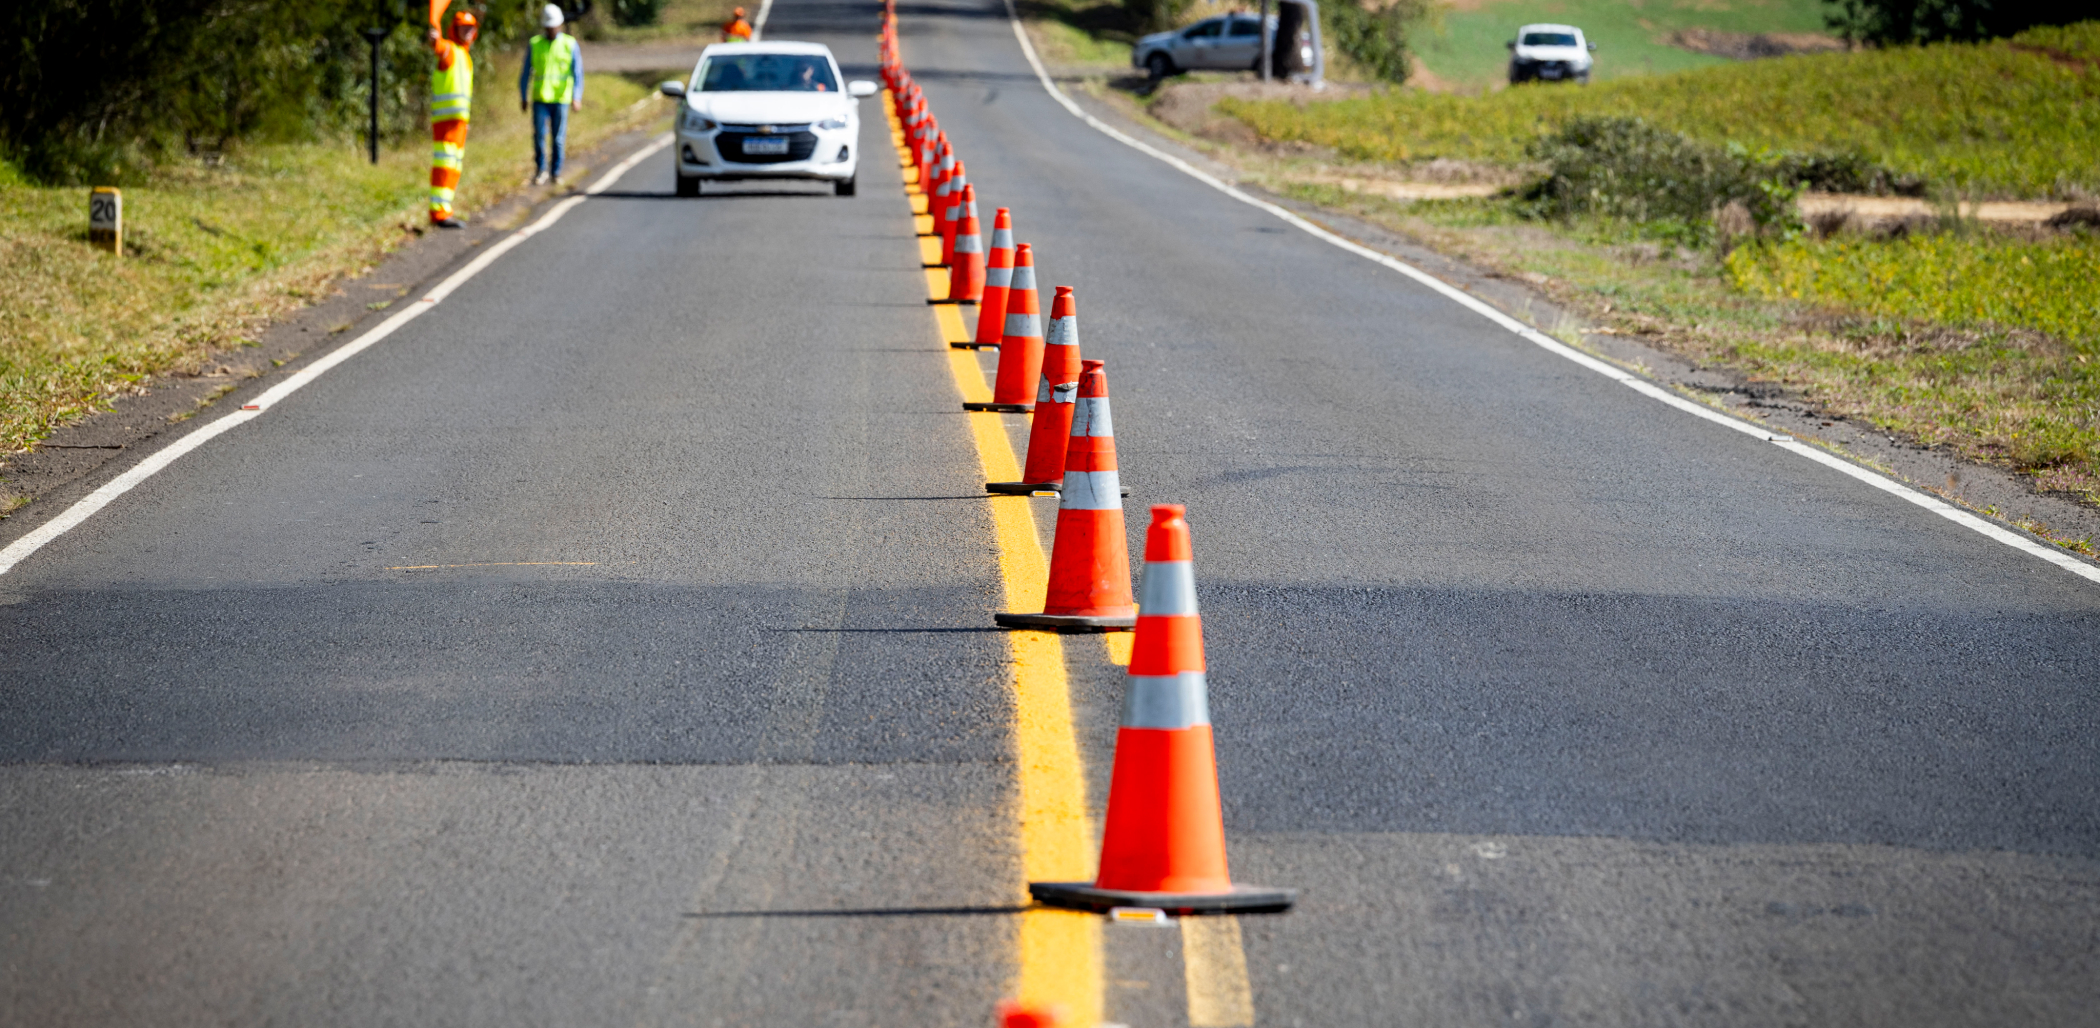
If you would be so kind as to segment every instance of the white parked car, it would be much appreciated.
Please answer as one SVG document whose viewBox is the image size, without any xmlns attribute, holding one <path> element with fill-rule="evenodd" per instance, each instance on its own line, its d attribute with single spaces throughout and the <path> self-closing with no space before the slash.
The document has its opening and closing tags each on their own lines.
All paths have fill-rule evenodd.
<svg viewBox="0 0 2100 1028">
<path fill-rule="evenodd" d="M 1594 62 L 1591 52 L 1596 49 L 1595 45 L 1587 42 L 1579 28 L 1558 24 L 1531 24 L 1520 27 L 1515 39 L 1506 44 L 1511 54 L 1508 70 L 1508 81 L 1513 84 L 1534 80 L 1551 81 L 1570 80 L 1587 85 Z"/>
<path fill-rule="evenodd" d="M 702 181 L 760 178 L 816 179 L 833 182 L 837 196 L 854 195 L 859 143 L 858 99 L 876 93 L 877 85 L 867 80 L 844 83 L 833 55 L 822 43 L 770 42 L 710 44 L 704 51 L 689 82 L 663 82 L 661 92 L 684 101 L 675 123 L 678 196 L 699 196 Z"/>
</svg>

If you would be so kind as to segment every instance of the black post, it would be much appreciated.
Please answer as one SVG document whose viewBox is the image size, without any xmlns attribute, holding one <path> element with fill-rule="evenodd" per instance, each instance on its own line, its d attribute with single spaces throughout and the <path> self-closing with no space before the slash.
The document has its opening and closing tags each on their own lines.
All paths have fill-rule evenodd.
<svg viewBox="0 0 2100 1028">
<path fill-rule="evenodd" d="M 1261 54 L 1259 64 L 1259 80 L 1266 82 L 1272 80 L 1273 32 L 1270 25 L 1270 0 L 1262 0 L 1261 9 Z"/>
<path fill-rule="evenodd" d="M 363 31 L 370 45 L 370 82 L 368 150 L 370 162 L 375 166 L 378 162 L 379 108 L 380 83 L 379 76 L 380 45 L 391 31 L 391 27 L 372 27 Z"/>
</svg>

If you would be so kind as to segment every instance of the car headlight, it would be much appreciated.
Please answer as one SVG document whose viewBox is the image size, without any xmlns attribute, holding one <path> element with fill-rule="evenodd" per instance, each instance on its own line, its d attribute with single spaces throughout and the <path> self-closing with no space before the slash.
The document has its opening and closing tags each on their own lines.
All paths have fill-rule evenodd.
<svg viewBox="0 0 2100 1028">
<path fill-rule="evenodd" d="M 688 131 L 702 132 L 714 130 L 718 125 L 713 121 L 693 111 L 688 110 L 684 116 L 683 128 Z"/>
<path fill-rule="evenodd" d="M 843 117 L 834 117 L 817 123 L 818 128 L 826 130 L 844 130 L 848 125 L 847 120 Z"/>
</svg>

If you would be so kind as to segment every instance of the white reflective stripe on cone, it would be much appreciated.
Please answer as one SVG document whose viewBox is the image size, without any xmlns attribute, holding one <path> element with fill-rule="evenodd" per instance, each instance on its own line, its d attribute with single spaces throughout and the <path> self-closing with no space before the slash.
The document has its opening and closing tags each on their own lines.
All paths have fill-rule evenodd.
<svg viewBox="0 0 2100 1028">
<path fill-rule="evenodd" d="M 1114 470 L 1086 472 L 1067 470 L 1062 483 L 1060 510 L 1122 510 L 1121 493 L 1118 472 Z"/>
<path fill-rule="evenodd" d="M 1011 250 L 1015 248 L 1012 233 L 1010 228 L 1003 229 L 995 228 L 993 235 L 993 249 L 1003 248 Z"/>
<path fill-rule="evenodd" d="M 1039 386 L 1036 403 L 1041 404 L 1051 402 L 1052 396 L 1052 389 L 1046 374 L 1039 376 Z"/>
<path fill-rule="evenodd" d="M 1207 702 L 1207 686 L 1205 672 L 1186 671 L 1170 676 L 1128 676 L 1125 706 L 1121 723 L 1124 728 L 1183 729 L 1210 724 Z"/>
<path fill-rule="evenodd" d="M 1074 395 L 1073 428 L 1070 435 L 1077 436 L 1110 437 L 1114 436 L 1110 406 L 1107 397 L 1078 397 Z M 1076 383 L 1073 387 L 1076 392 Z"/>
<path fill-rule="evenodd" d="M 1009 287 L 1011 278 L 1011 267 L 987 267 L 986 272 L 986 286 Z"/>
<path fill-rule="evenodd" d="M 1032 290 L 1036 287 L 1035 278 L 1035 270 L 1033 265 L 1027 266 L 1017 266 L 1012 268 L 1013 275 L 1011 287 L 1018 290 Z"/>
<path fill-rule="evenodd" d="M 1055 385 L 1051 387 L 1051 402 L 1069 404 L 1075 402 L 1078 386 L 1078 382 L 1069 382 Z"/>
<path fill-rule="evenodd" d="M 980 235 L 970 234 L 972 235 L 958 235 L 954 250 L 958 253 L 980 253 L 984 252 Z"/>
<path fill-rule="evenodd" d="M 1178 616 L 1193 616 L 1198 614 L 1192 565 L 1189 561 L 1145 562 L 1138 600 L 1141 615 Z"/>
<path fill-rule="evenodd" d="M 1011 313 L 1006 315 L 1004 326 L 1004 335 L 1027 338 L 1037 338 L 1041 335 L 1039 314 Z"/>
</svg>

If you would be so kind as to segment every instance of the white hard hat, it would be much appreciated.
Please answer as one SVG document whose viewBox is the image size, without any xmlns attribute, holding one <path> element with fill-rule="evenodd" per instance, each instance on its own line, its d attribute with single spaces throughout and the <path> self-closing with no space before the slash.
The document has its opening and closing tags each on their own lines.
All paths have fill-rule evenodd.
<svg viewBox="0 0 2100 1028">
<path fill-rule="evenodd" d="M 561 26 L 565 20 L 562 10 L 558 5 L 550 3 L 545 6 L 541 15 L 540 24 L 542 28 L 552 28 Z"/>
</svg>

